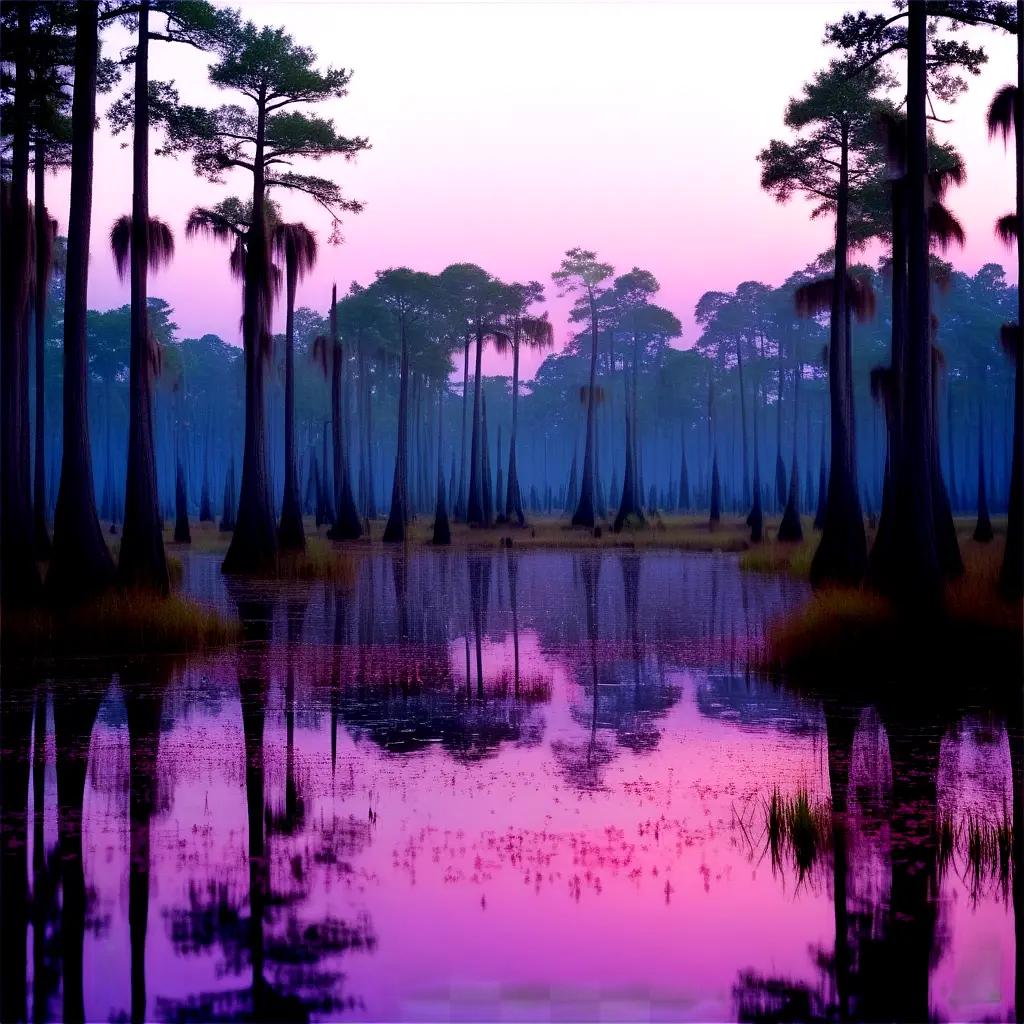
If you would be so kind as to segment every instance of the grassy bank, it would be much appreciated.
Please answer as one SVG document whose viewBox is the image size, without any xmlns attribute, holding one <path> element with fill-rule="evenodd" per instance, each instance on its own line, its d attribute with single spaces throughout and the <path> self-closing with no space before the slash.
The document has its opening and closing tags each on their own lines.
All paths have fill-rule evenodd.
<svg viewBox="0 0 1024 1024">
<path fill-rule="evenodd" d="M 200 649 L 232 643 L 239 638 L 238 624 L 194 601 L 176 594 L 164 598 L 146 591 L 126 591 L 114 589 L 78 605 L 67 608 L 41 608 L 5 610 L 3 616 L 3 654 L 30 654 L 48 656 L 117 652 L 175 652 Z"/>
<path fill-rule="evenodd" d="M 988 690 L 1019 689 L 1024 655 L 1021 603 L 1006 603 L 997 594 L 996 586 L 1004 543 L 999 539 L 983 546 L 970 540 L 960 542 L 966 570 L 962 578 L 948 585 L 940 612 L 924 616 L 919 608 L 902 608 L 863 588 L 830 588 L 821 590 L 790 615 L 769 625 L 765 667 L 829 688 L 841 689 L 849 683 L 863 693 L 876 686 L 888 690 L 897 679 L 906 687 L 927 690 L 949 681 Z"/>
<path fill-rule="evenodd" d="M 451 523 L 452 549 L 484 549 L 500 547 L 508 537 L 515 547 L 529 549 L 571 548 L 603 549 L 637 548 L 740 552 L 750 547 L 749 530 L 740 518 L 725 517 L 712 532 L 706 515 L 677 515 L 663 516 L 654 514 L 644 524 L 613 533 L 608 522 L 599 523 L 600 536 L 588 530 L 570 528 L 565 517 L 540 517 L 530 520 L 525 528 L 500 524 L 487 529 L 474 528 L 458 523 Z M 383 546 L 381 539 L 386 523 L 384 518 L 369 521 L 369 534 L 353 542 L 333 542 L 327 539 L 327 526 L 317 527 L 310 517 L 305 522 L 307 549 L 312 565 L 323 564 L 325 552 L 342 551 L 354 553 Z M 172 527 L 165 530 L 165 543 L 169 554 L 179 556 L 188 551 L 219 554 L 226 553 L 232 535 L 220 532 L 213 523 L 192 523 L 191 528 L 192 544 L 174 543 Z M 430 547 L 434 522 L 430 516 L 420 516 L 409 523 L 407 542 L 409 547 Z M 112 545 L 118 540 L 115 536 L 110 538 Z"/>
</svg>

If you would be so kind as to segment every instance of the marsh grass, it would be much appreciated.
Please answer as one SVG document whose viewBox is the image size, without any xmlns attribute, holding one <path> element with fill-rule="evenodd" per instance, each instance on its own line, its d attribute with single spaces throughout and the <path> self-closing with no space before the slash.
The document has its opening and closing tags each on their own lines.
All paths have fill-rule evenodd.
<svg viewBox="0 0 1024 1024">
<path fill-rule="evenodd" d="M 306 549 L 303 553 L 286 553 L 279 555 L 276 575 L 272 578 L 290 580 L 327 580 L 346 587 L 354 587 L 357 577 L 357 569 L 355 557 L 348 549 L 318 536 L 307 536 Z"/>
<path fill-rule="evenodd" d="M 810 565 L 821 536 L 813 532 L 813 522 L 810 518 L 803 520 L 804 538 L 801 542 L 781 542 L 774 538 L 774 532 L 761 544 L 751 546 L 741 554 L 739 562 L 740 568 L 747 571 L 768 573 L 781 572 L 800 578 L 808 578 L 810 571 Z"/>
<path fill-rule="evenodd" d="M 28 653 L 42 656 L 102 652 L 174 652 L 226 645 L 238 640 L 239 630 L 236 623 L 188 598 L 173 594 L 166 598 L 146 591 L 113 589 L 82 604 L 66 608 L 37 608 L 5 611 L 3 618 L 4 653 Z"/>
<path fill-rule="evenodd" d="M 938 825 L 937 859 L 940 878 L 952 869 L 968 889 L 972 902 L 976 902 L 990 892 L 995 892 L 1005 903 L 1009 898 L 1014 867 L 1013 862 L 1014 836 L 1011 816 L 1004 802 L 1002 809 L 989 816 L 977 811 L 970 811 L 956 822 L 950 814 L 941 815 Z"/>
<path fill-rule="evenodd" d="M 904 688 L 917 682 L 935 692 L 945 683 L 962 688 L 966 679 L 974 686 L 1005 692 L 1015 687 L 1019 698 L 1024 636 L 1021 602 L 1005 603 L 995 589 L 1004 546 L 1000 540 L 983 546 L 969 540 L 961 545 L 966 570 L 962 578 L 947 585 L 942 608 L 935 615 L 924 615 L 915 607 L 901 609 L 886 599 L 863 588 L 823 588 L 791 614 L 768 625 L 765 668 L 798 677 L 828 680 L 833 689 L 855 684 L 861 692 L 890 687 L 893 678 L 900 676 Z"/>
<path fill-rule="evenodd" d="M 801 787 L 793 795 L 785 796 L 776 786 L 768 800 L 764 800 L 764 822 L 765 852 L 770 854 L 773 870 L 781 870 L 787 861 L 793 865 L 799 883 L 805 880 L 825 853 L 829 850 L 831 838 L 831 811 L 828 801 L 814 801 L 807 789 Z"/>
<path fill-rule="evenodd" d="M 749 547 L 748 530 L 740 519 L 735 521 L 723 519 L 715 530 L 710 531 L 707 516 L 664 516 L 653 512 L 643 524 L 629 523 L 618 533 L 612 532 L 610 522 L 599 522 L 600 536 L 595 538 L 593 531 L 570 527 L 563 518 L 541 517 L 530 520 L 525 528 L 502 524 L 489 529 L 470 528 L 464 524 L 452 524 L 452 549 L 478 549 L 499 546 L 508 538 L 515 549 L 579 549 L 602 550 L 627 549 L 666 549 L 709 552 L 739 552 Z M 431 533 L 430 519 L 420 519 L 410 525 L 410 545 L 429 545 Z M 374 538 L 379 537 L 379 531 L 374 530 Z"/>
</svg>

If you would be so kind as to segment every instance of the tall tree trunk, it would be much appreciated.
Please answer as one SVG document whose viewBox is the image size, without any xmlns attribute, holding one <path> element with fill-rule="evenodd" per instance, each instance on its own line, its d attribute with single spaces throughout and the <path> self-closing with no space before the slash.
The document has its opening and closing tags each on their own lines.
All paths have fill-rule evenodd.
<svg viewBox="0 0 1024 1024">
<path fill-rule="evenodd" d="M 48 290 L 52 265 L 53 233 L 45 202 L 46 145 L 41 136 L 35 145 L 35 245 L 36 265 L 34 305 L 35 363 L 35 426 L 33 504 L 34 553 L 37 560 L 48 560 L 51 553 L 51 544 L 47 522 L 45 469 L 45 338 Z"/>
<path fill-rule="evenodd" d="M 265 367 L 270 339 L 271 289 L 271 261 L 265 218 L 265 160 L 266 92 L 258 96 L 255 152 L 253 162 L 252 222 L 246 240 L 242 327 L 245 371 L 245 428 L 241 482 L 236 525 L 222 568 L 225 573 L 259 572 L 276 566 L 277 536 L 270 490 L 268 453 L 265 426 Z"/>
<path fill-rule="evenodd" d="M 812 560 L 811 581 L 816 586 L 828 583 L 858 584 L 863 577 L 867 562 L 866 539 L 856 479 L 856 466 L 852 459 L 853 409 L 849 400 L 850 355 L 847 284 L 849 177 L 849 151 L 847 131 L 844 127 L 840 158 L 840 171 L 836 217 L 836 241 L 830 328 L 829 363 L 830 425 L 831 457 L 821 541 Z"/>
<path fill-rule="evenodd" d="M 2 561 L 0 565 L 0 590 L 5 601 L 31 601 L 39 594 L 40 580 L 33 554 L 33 526 L 29 482 L 25 472 L 26 457 L 23 424 L 27 422 L 27 315 L 29 297 L 31 240 L 29 225 L 28 180 L 29 150 L 29 70 L 31 5 L 23 4 L 19 8 L 15 65 L 13 109 L 8 130 L 12 132 L 10 181 L 3 184 L 3 219 L 2 302 L 0 306 L 0 454 L 0 529 L 2 533 Z"/>
<path fill-rule="evenodd" d="M 286 328 L 285 363 L 284 430 L 284 454 L 285 466 L 282 508 L 278 537 L 282 550 L 305 551 L 305 539 L 296 470 L 296 455 L 294 431 L 294 309 L 298 272 L 295 258 L 290 253 L 286 258 Z M 333 314 L 333 301 L 336 296 L 332 295 L 332 318 Z"/>
<path fill-rule="evenodd" d="M 209 417 L 204 437 L 203 458 L 203 471 L 200 501 L 199 522 L 213 522 L 210 486 L 209 463 L 211 440 L 211 427 Z"/>
<path fill-rule="evenodd" d="M 482 324 L 478 321 L 476 332 L 475 372 L 471 435 L 469 479 L 469 490 L 467 501 L 466 519 L 469 524 L 481 526 L 485 525 L 484 520 L 481 468 L 480 414 L 483 335 Z"/>
<path fill-rule="evenodd" d="M 170 590 L 158 500 L 152 417 L 152 379 L 154 363 L 148 318 L 149 211 L 148 184 L 149 133 L 148 22 L 149 0 L 141 0 L 135 65 L 133 147 L 133 192 L 130 261 L 131 287 L 128 451 L 125 490 L 125 510 L 118 566 L 118 580 L 125 585 L 148 587 L 165 594 Z"/>
<path fill-rule="evenodd" d="M 505 517 L 510 523 L 514 517 L 519 528 L 525 526 L 525 518 L 522 503 L 522 498 L 518 475 L 517 454 L 518 424 L 519 370 L 520 344 L 521 339 L 515 338 L 513 349 L 512 422 L 508 466 L 507 492 L 505 502 Z"/>
<path fill-rule="evenodd" d="M 594 489 L 595 408 L 596 374 L 598 347 L 598 323 L 595 299 L 592 290 L 588 290 L 588 295 L 591 317 L 591 332 L 592 340 L 586 420 L 586 428 L 583 465 L 579 500 L 571 522 L 573 526 L 581 526 L 592 529 L 595 524 Z"/>
<path fill-rule="evenodd" d="M 804 538 L 800 516 L 800 502 L 798 460 L 799 388 L 802 366 L 796 355 L 796 348 L 794 344 L 795 365 L 794 370 L 793 409 L 793 445 L 789 492 L 777 535 L 778 540 L 786 542 L 799 542 Z"/>
<path fill-rule="evenodd" d="M 443 391 L 439 389 L 438 400 L 438 436 L 437 459 L 437 481 L 435 511 L 432 539 L 433 545 L 448 545 L 451 541 L 451 533 L 446 501 L 442 459 L 443 455 Z"/>
<path fill-rule="evenodd" d="M 407 330 L 404 317 L 400 323 L 401 350 L 397 446 L 390 512 L 382 538 L 385 543 L 405 541 L 408 516 L 407 481 L 407 430 L 409 381 Z"/>
<path fill-rule="evenodd" d="M 481 456 L 480 485 L 482 493 L 483 517 L 482 525 L 489 528 L 494 524 L 494 493 L 491 469 L 491 463 L 487 425 L 486 396 L 481 395 Z"/>
<path fill-rule="evenodd" d="M 680 445 L 680 474 L 677 504 L 680 511 L 687 511 L 690 507 L 690 490 L 686 454 L 686 428 L 685 423 L 681 428 Z"/>
<path fill-rule="evenodd" d="M 736 339 L 736 345 L 738 384 L 740 402 L 741 422 L 742 455 L 743 461 L 742 473 L 743 483 L 743 503 L 748 506 L 751 502 L 750 463 L 748 451 L 748 439 L 747 420 L 742 349 L 742 336 L 738 335 Z M 755 419 L 757 414 L 755 409 L 754 413 Z"/>
<path fill-rule="evenodd" d="M 366 471 L 366 506 L 364 513 L 367 519 L 376 518 L 376 512 L 375 476 L 373 466 L 373 435 L 372 420 L 373 408 L 369 374 L 367 370 L 364 388 L 364 452 Z M 362 362 L 360 372 L 361 378 L 366 370 L 365 353 L 361 352 Z"/>
<path fill-rule="evenodd" d="M 923 0 L 912 0 L 908 9 L 907 169 L 906 186 L 907 218 L 907 325 L 904 357 L 899 368 L 900 424 L 897 448 L 892 454 L 892 536 L 872 566 L 872 580 L 881 590 L 922 603 L 937 604 L 943 583 L 935 529 L 935 488 L 933 458 L 930 316 L 929 241 L 926 201 L 927 185 L 927 11 Z"/>
<path fill-rule="evenodd" d="M 763 539 L 763 529 L 764 523 L 760 469 L 759 442 L 759 417 L 758 412 L 761 401 L 761 386 L 759 380 L 755 385 L 753 416 L 753 493 L 751 510 L 747 518 L 747 524 L 751 530 L 751 541 L 759 544 Z"/>
<path fill-rule="evenodd" d="M 63 449 L 60 482 L 54 520 L 53 556 L 46 586 L 59 599 L 74 599 L 107 586 L 114 577 L 114 564 L 104 539 L 96 511 L 87 407 L 87 299 L 92 206 L 98 51 L 98 5 L 83 2 L 77 8 L 75 52 L 75 81 L 72 111 L 72 147 L 70 203 L 65 291 L 63 408 Z"/>
<path fill-rule="evenodd" d="M 469 334 L 466 335 L 464 350 L 464 363 L 460 463 L 458 493 L 455 511 L 455 519 L 466 520 L 468 513 L 468 503 L 466 469 L 466 420 L 468 405 L 468 384 L 469 358 L 471 342 Z"/>
<path fill-rule="evenodd" d="M 999 583 L 1001 592 L 1010 599 L 1018 599 L 1024 592 L 1024 286 L 1019 282 L 1024 282 L 1024 27 L 1024 0 L 1017 0 L 1017 84 L 1015 110 L 1015 148 L 1018 290 L 1017 332 L 1015 350 L 1012 448 L 1006 543 Z"/>
<path fill-rule="evenodd" d="M 191 544 L 186 484 L 185 479 L 184 467 L 179 457 L 176 465 L 175 484 L 175 509 L 176 517 L 175 521 L 174 540 L 177 543 Z"/>
<path fill-rule="evenodd" d="M 624 474 L 619 506 L 613 525 L 613 532 L 619 532 L 630 519 L 642 524 L 643 515 L 637 467 L 636 410 L 635 408 L 637 395 L 636 367 L 638 356 L 637 336 L 634 324 L 631 367 L 623 367 L 625 430 L 624 463 Z"/>
<path fill-rule="evenodd" d="M 352 489 L 344 422 L 344 411 L 343 407 L 344 389 L 343 382 L 344 356 L 343 343 L 339 332 L 337 320 L 337 294 L 335 285 L 332 290 L 332 305 L 330 318 L 332 350 L 332 431 L 335 496 L 335 519 L 333 528 L 327 533 L 330 538 L 336 540 L 354 540 L 361 536 L 362 528 Z"/>
<path fill-rule="evenodd" d="M 990 542 L 993 538 L 993 531 L 989 515 L 986 488 L 984 452 L 984 428 L 983 405 L 979 401 L 978 440 L 978 480 L 977 503 L 977 519 L 973 537 L 975 541 L 985 543 Z"/>
<path fill-rule="evenodd" d="M 783 508 L 787 500 L 786 474 L 781 450 L 782 446 L 783 420 L 782 408 L 784 381 L 783 348 L 780 342 L 778 349 L 778 380 L 777 403 L 777 422 L 775 480 L 775 508 Z"/>
</svg>

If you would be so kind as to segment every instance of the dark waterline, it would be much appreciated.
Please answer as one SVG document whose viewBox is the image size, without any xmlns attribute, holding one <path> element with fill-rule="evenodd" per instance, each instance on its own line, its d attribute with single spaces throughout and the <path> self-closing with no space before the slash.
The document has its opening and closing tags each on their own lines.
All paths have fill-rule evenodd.
<svg viewBox="0 0 1024 1024">
<path fill-rule="evenodd" d="M 1013 1019 L 1017 915 L 1004 828 L 1012 808 L 1011 746 L 1021 742 L 994 711 L 966 706 L 954 713 L 821 703 L 746 671 L 763 644 L 765 623 L 806 595 L 798 580 L 740 573 L 733 557 L 669 553 L 367 554 L 349 584 L 227 585 L 213 556 L 186 557 L 184 590 L 245 619 L 246 643 L 212 656 L 92 663 L 5 674 L 4 988 L 35 1019 L 300 1019 L 441 1020 Z M 807 803 L 788 832 L 774 832 L 772 799 Z M 30 895 L 24 906 L 10 895 L 19 877 Z"/>
</svg>

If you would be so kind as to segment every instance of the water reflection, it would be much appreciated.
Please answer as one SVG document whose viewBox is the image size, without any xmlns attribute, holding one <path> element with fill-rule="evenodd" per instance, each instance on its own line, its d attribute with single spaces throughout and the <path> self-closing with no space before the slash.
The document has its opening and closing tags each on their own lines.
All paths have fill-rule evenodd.
<svg viewBox="0 0 1024 1024">
<path fill-rule="evenodd" d="M 504 552 L 366 557 L 351 586 L 297 583 L 281 592 L 223 583 L 198 557 L 185 566 L 190 587 L 242 617 L 246 641 L 236 650 L 202 658 L 6 668 L 2 693 L 3 1019 L 637 1019 L 849 1020 L 1006 1019 L 1021 1011 L 1021 887 L 1010 830 L 1021 836 L 1022 723 L 993 709 L 874 707 L 800 697 L 747 671 L 768 615 L 800 595 L 791 580 L 744 578 L 729 560 L 634 553 L 539 555 Z M 806 801 L 817 821 L 813 845 L 773 846 L 765 812 L 775 795 Z"/>
</svg>

